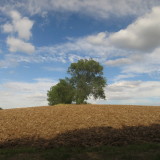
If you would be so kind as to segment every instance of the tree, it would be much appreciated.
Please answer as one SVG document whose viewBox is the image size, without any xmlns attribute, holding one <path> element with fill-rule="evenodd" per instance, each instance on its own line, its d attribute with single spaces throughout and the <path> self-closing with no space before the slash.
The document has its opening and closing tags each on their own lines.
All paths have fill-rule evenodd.
<svg viewBox="0 0 160 160">
<path fill-rule="evenodd" d="M 56 85 L 51 87 L 47 94 L 48 98 L 47 100 L 49 101 L 49 105 L 52 105 L 61 104 L 59 103 L 64 104 L 71 104 L 73 100 L 74 94 L 74 90 L 72 86 L 68 80 L 69 79 L 60 79 L 60 82 Z"/>
<path fill-rule="evenodd" d="M 106 81 L 104 77 L 103 76 L 103 66 L 102 66 L 97 62 L 92 59 L 89 60 L 85 59 L 81 59 L 76 63 L 72 63 L 68 69 L 68 73 L 71 75 L 70 82 L 73 87 L 75 90 L 75 97 L 74 97 L 77 104 L 80 104 L 85 103 L 85 99 L 86 100 L 90 97 L 88 96 L 92 96 L 96 99 L 100 98 L 105 99 L 104 86 L 105 88 L 106 82 Z"/>
</svg>

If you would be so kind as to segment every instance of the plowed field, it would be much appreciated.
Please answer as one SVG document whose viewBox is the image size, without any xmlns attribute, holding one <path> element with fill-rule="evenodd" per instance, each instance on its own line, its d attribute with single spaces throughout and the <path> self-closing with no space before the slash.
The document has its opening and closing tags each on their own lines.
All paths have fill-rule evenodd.
<svg viewBox="0 0 160 160">
<path fill-rule="evenodd" d="M 112 105 L 58 105 L 56 106 L 37 107 L 16 109 L 0 110 L 0 147 L 7 147 L 28 145 L 35 146 L 50 147 L 59 145 L 82 146 L 93 146 L 109 144 L 112 145 L 118 145 L 150 141 L 153 142 L 160 143 L 160 106 L 134 106 Z"/>
</svg>

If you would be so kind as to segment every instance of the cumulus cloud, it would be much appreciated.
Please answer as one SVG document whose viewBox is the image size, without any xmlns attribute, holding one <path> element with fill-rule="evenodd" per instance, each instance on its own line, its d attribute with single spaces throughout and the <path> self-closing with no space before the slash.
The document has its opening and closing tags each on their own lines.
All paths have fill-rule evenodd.
<svg viewBox="0 0 160 160">
<path fill-rule="evenodd" d="M 26 42 L 31 38 L 32 35 L 31 30 L 33 26 L 34 22 L 26 17 L 22 17 L 20 13 L 16 11 L 12 11 L 8 13 L 12 21 L 13 22 L 9 23 L 8 22 L 2 26 L 4 32 L 10 34 L 10 36 L 8 36 L 6 42 L 9 47 L 9 51 L 12 52 L 18 52 L 33 53 L 35 51 L 35 47 L 30 43 Z"/>
<path fill-rule="evenodd" d="M 142 17 L 138 18 L 135 22 L 130 25 L 125 29 L 119 31 L 111 35 L 109 39 L 111 42 L 113 44 L 118 47 L 121 47 L 125 49 L 129 49 L 145 51 L 149 51 L 153 50 L 157 47 L 159 46 L 160 42 L 160 16 L 159 18 L 160 12 L 160 7 L 157 7 L 153 8 L 151 13 L 147 14 Z"/>
<path fill-rule="evenodd" d="M 39 106 L 43 106 L 48 104 L 47 99 L 47 90 L 49 90 L 51 86 L 55 85 L 57 82 L 53 80 L 49 79 L 41 78 L 39 79 L 35 79 L 35 82 L 30 83 L 26 82 L 8 82 L 0 84 L 1 91 L 0 92 L 0 97 L 1 107 L 5 109 L 10 108 L 26 107 Z"/>
<path fill-rule="evenodd" d="M 9 14 L 9 15 L 12 19 L 12 23 L 7 23 L 3 25 L 3 31 L 7 33 L 17 33 L 19 38 L 27 40 L 29 40 L 32 35 L 31 30 L 33 26 L 34 22 L 26 17 L 21 17 L 20 13 L 16 11 L 11 11 Z"/>
<path fill-rule="evenodd" d="M 9 50 L 12 52 L 18 52 L 33 53 L 35 51 L 35 47 L 30 43 L 24 42 L 23 40 L 12 37 L 8 37 L 6 43 L 7 41 L 8 47 L 9 45 Z"/>
<path fill-rule="evenodd" d="M 121 70 L 120 74 L 116 77 L 113 79 L 117 80 L 125 78 L 131 78 L 131 77 L 140 75 L 145 74 L 149 75 L 151 78 L 158 79 L 160 78 L 160 50 L 159 46 L 160 42 L 160 20 L 159 16 L 160 12 L 160 7 L 154 7 L 150 13 L 146 14 L 142 17 L 139 18 L 125 29 L 121 30 L 118 32 L 111 34 L 107 39 L 114 47 L 123 49 L 127 54 L 123 56 L 112 58 L 107 60 L 106 63 L 107 66 L 115 67 L 119 67 L 122 69 Z"/>
</svg>

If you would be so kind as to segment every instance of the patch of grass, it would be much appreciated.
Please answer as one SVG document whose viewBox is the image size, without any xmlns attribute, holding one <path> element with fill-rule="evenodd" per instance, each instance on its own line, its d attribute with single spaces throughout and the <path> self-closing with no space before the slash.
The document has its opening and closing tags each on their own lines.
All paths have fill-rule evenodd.
<svg viewBox="0 0 160 160">
<path fill-rule="evenodd" d="M 160 144 L 147 143 L 145 144 L 134 145 L 120 146 L 118 147 L 114 146 L 110 146 L 92 147 L 86 148 L 74 147 L 63 147 L 47 149 L 28 148 L 24 148 L 4 149 L 0 149 L 0 160 L 52 160 L 86 160 L 84 159 L 91 160 L 129 160 L 159 160 L 160 158 L 160 154 L 159 152 L 160 148 Z"/>
<path fill-rule="evenodd" d="M 0 149 L 0 160 L 27 160 L 29 159 L 34 160 L 38 160 L 32 157 L 35 157 L 38 152 L 39 151 L 35 148 L 12 148 L 6 149 L 7 148 L 3 149 Z"/>
<path fill-rule="evenodd" d="M 13 155 L 19 153 L 17 154 L 21 153 L 25 153 L 23 152 L 28 153 L 35 153 L 37 150 L 34 148 L 13 148 L 5 149 L 7 148 L 3 149 L 0 149 L 0 155 Z"/>
</svg>

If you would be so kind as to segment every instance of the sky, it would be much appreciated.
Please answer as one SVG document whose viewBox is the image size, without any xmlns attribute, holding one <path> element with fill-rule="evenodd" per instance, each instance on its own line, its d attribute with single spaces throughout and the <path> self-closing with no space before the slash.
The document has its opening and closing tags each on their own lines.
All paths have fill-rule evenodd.
<svg viewBox="0 0 160 160">
<path fill-rule="evenodd" d="M 47 92 L 50 88 L 58 83 L 59 79 L 68 77 L 67 70 L 71 63 L 76 62 L 80 59 L 93 59 L 99 62 L 104 68 L 104 76 L 107 80 L 107 84 L 105 88 L 106 100 L 100 99 L 96 100 L 91 97 L 87 102 L 97 104 L 115 104 L 148 105 L 160 105 L 160 0 L 79 0 L 1 0 L 0 3 L 0 107 L 4 109 L 15 108 L 38 106 L 44 106 L 48 105 L 47 98 Z"/>
</svg>

